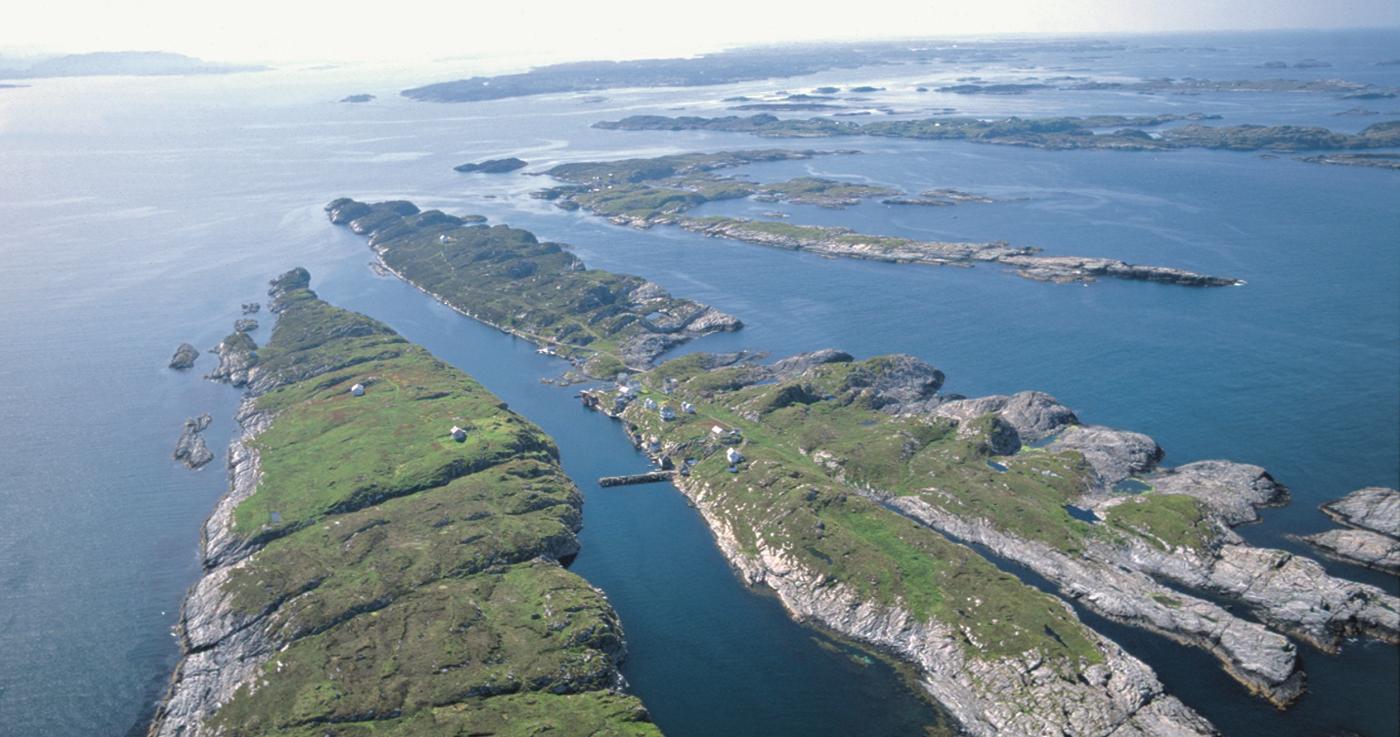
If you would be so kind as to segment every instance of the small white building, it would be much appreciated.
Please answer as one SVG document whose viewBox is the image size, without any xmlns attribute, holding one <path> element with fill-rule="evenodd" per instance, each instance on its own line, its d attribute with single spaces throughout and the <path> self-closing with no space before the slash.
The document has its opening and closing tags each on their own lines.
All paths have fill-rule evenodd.
<svg viewBox="0 0 1400 737">
<path fill-rule="evenodd" d="M 739 463 L 744 459 L 743 455 L 735 448 L 727 448 L 726 455 L 727 461 L 732 465 Z"/>
<path fill-rule="evenodd" d="M 675 419 L 676 415 L 674 407 L 668 404 L 660 408 L 659 413 L 660 418 L 664 421 L 670 421 Z"/>
<path fill-rule="evenodd" d="M 644 407 L 648 410 L 653 410 L 657 409 L 657 404 L 655 400 L 651 398 L 647 398 L 644 402 Z"/>
<path fill-rule="evenodd" d="M 681 409 L 683 413 L 688 414 L 695 414 L 696 410 L 693 404 L 688 402 L 683 402 L 681 405 Z"/>
<path fill-rule="evenodd" d="M 627 385 L 619 385 L 617 389 L 618 396 L 630 397 L 632 393 L 632 388 Z"/>
<path fill-rule="evenodd" d="M 449 432 L 452 439 L 458 442 L 464 442 L 467 436 L 466 430 L 458 426 L 454 425 Z"/>
<path fill-rule="evenodd" d="M 356 383 L 351 387 L 349 391 L 352 395 L 357 397 L 365 395 L 365 386 L 360 383 Z"/>
<path fill-rule="evenodd" d="M 711 434 L 717 437 L 724 435 L 725 431 L 723 427 L 718 425 L 714 425 L 711 429 Z"/>
</svg>

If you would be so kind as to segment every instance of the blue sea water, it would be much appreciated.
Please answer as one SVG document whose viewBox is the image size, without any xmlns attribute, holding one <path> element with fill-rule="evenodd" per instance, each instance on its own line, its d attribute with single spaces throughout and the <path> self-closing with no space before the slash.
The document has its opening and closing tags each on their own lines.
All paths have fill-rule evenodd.
<svg viewBox="0 0 1400 737">
<path fill-rule="evenodd" d="M 597 488 L 592 479 L 646 465 L 609 424 L 540 380 L 564 369 L 529 346 L 464 319 L 396 281 L 373 276 L 362 240 L 326 224 L 319 206 L 334 196 L 403 197 L 459 213 L 478 212 L 570 244 L 592 266 L 639 274 L 743 317 L 745 330 L 696 342 L 686 350 L 760 349 L 780 354 L 835 345 L 860 355 L 904 351 L 947 371 L 948 390 L 971 395 L 1033 388 L 1052 392 L 1088 421 L 1149 432 L 1167 449 L 1169 464 L 1218 457 L 1262 464 L 1293 489 L 1294 503 L 1241 532 L 1254 543 L 1306 552 L 1284 536 L 1327 528 L 1315 505 L 1361 486 L 1400 484 L 1400 184 L 1393 172 L 1322 166 L 1242 152 L 1045 152 L 1006 147 L 852 139 L 835 143 L 865 153 L 747 168 L 759 180 L 806 173 L 867 179 L 911 190 L 946 187 L 993 194 L 999 203 L 939 208 L 864 205 L 844 211 L 738 202 L 708 210 L 738 215 L 783 209 L 793 222 L 842 224 L 870 232 L 932 239 L 1005 240 L 1054 253 L 1100 255 L 1243 277 L 1246 287 L 1206 290 L 1111 282 L 1085 286 L 1034 284 L 993 268 L 943 269 L 821 259 L 670 231 L 624 230 L 523 196 L 545 182 L 532 176 L 460 176 L 450 166 L 490 156 L 518 155 L 539 169 L 553 162 L 690 150 L 832 144 L 701 133 L 626 133 L 591 130 L 592 121 L 643 112 L 718 113 L 720 97 L 829 84 L 880 84 L 898 111 L 950 106 L 971 114 L 1215 113 L 1227 123 L 1300 123 L 1350 130 L 1400 116 L 1397 100 L 1354 101 L 1323 94 L 1139 95 L 1055 92 L 998 99 L 912 92 L 913 84 L 975 74 L 997 80 L 1049 75 L 1343 78 L 1397 86 L 1400 68 L 1374 64 L 1395 56 L 1400 33 L 1136 37 L 1093 55 L 1025 51 L 1000 63 L 853 70 L 705 89 L 609 92 L 595 105 L 570 95 L 455 106 L 397 100 L 396 90 L 455 73 L 444 70 L 297 70 L 216 78 L 48 80 L 0 93 L 0 311 L 0 688 L 0 734 L 119 735 L 138 726 L 179 655 L 168 632 L 197 569 L 198 526 L 224 488 L 222 459 L 195 473 L 168 460 L 183 418 L 212 411 L 211 448 L 227 444 L 236 394 L 196 377 L 214 364 L 206 355 L 189 376 L 162 368 L 178 342 L 212 346 L 272 274 L 304 264 L 324 297 L 379 318 L 472 374 L 559 440 L 565 466 L 586 494 L 582 553 L 572 568 L 606 591 L 621 615 L 632 651 L 624 673 L 668 735 L 916 734 L 932 714 L 884 664 L 871 664 L 788 620 L 775 600 L 743 588 L 722 561 L 700 519 L 668 486 Z M 1287 713 L 1247 696 L 1207 655 L 1083 615 L 1156 668 L 1168 688 L 1233 735 L 1313 735 L 1345 730 L 1380 737 L 1400 728 L 1400 660 L 1394 647 L 1355 641 L 1338 657 L 1304 649 L 1311 693 Z M 1333 573 L 1397 590 L 1395 579 L 1329 561 Z M 1328 59 L 1329 69 L 1258 70 L 1260 62 Z M 331 102 L 362 90 L 380 95 L 370 106 Z M 1378 114 L 1336 116 L 1358 105 Z"/>
</svg>

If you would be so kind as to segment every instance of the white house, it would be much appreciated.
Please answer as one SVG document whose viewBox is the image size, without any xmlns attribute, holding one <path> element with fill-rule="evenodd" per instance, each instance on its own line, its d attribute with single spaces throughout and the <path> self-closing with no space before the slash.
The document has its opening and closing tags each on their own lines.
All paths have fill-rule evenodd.
<svg viewBox="0 0 1400 737">
<path fill-rule="evenodd" d="M 360 383 L 356 383 L 349 390 L 352 395 L 357 397 L 365 395 L 365 386 Z"/>
<path fill-rule="evenodd" d="M 696 411 L 694 405 L 688 402 L 683 402 L 681 405 L 682 412 L 688 414 L 695 414 Z"/>
<path fill-rule="evenodd" d="M 739 463 L 743 460 L 742 454 L 736 449 L 731 447 L 726 450 L 726 459 L 731 465 Z"/>
<path fill-rule="evenodd" d="M 676 416 L 675 408 L 668 404 L 660 408 L 659 415 L 663 421 L 667 421 L 674 420 Z"/>
<path fill-rule="evenodd" d="M 450 429 L 450 434 L 453 439 L 458 442 L 464 442 L 467 436 L 466 431 L 460 427 L 455 425 Z"/>
<path fill-rule="evenodd" d="M 647 398 L 644 402 L 644 407 L 648 410 L 653 410 L 657 409 L 657 404 L 655 400 L 651 398 Z"/>
<path fill-rule="evenodd" d="M 711 434 L 717 436 L 722 436 L 725 432 L 724 428 L 718 425 L 714 425 L 711 429 Z"/>
</svg>

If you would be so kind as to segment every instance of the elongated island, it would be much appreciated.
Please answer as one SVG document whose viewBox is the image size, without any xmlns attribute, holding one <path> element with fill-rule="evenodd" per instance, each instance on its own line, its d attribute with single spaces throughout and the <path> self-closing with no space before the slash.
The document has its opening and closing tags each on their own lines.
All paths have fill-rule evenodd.
<svg viewBox="0 0 1400 737">
<path fill-rule="evenodd" d="M 204 575 L 187 596 L 178 630 L 184 654 L 149 731 L 152 737 L 214 735 L 354 736 L 595 734 L 640 737 L 659 734 L 639 700 L 622 692 L 618 664 L 625 651 L 622 629 L 607 597 L 562 567 L 579 549 L 581 495 L 560 469 L 554 441 L 463 373 L 439 361 L 376 320 L 327 304 L 310 291 L 308 272 L 297 268 L 273 281 L 269 296 L 278 321 L 269 344 L 236 350 L 248 394 L 237 415 L 243 431 L 230 449 L 230 488 L 204 527 Z"/>
</svg>

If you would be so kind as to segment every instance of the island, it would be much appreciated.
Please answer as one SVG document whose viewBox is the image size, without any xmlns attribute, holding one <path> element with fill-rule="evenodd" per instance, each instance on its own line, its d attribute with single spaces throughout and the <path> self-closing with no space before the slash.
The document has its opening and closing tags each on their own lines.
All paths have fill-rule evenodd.
<svg viewBox="0 0 1400 737">
<path fill-rule="evenodd" d="M 238 418 L 242 431 L 230 449 L 230 487 L 204 528 L 203 576 L 187 595 L 178 629 L 183 656 L 148 733 L 153 737 L 236 735 L 588 734 L 648 737 L 660 735 L 639 699 L 622 692 L 618 666 L 626 648 L 618 617 L 603 594 L 564 567 L 579 550 L 581 494 L 560 469 L 554 441 L 474 381 L 371 318 L 329 305 L 310 290 L 308 272 L 298 268 L 275 279 L 269 294 L 277 326 L 250 375 Z"/>
<path fill-rule="evenodd" d="M 188 343 L 181 343 L 172 356 L 168 364 L 169 368 L 179 370 L 183 370 L 191 368 L 200 355 L 198 350 L 192 345 Z"/>
<path fill-rule="evenodd" d="M 1305 157 L 1301 159 L 1306 162 L 1331 165 L 1373 168 L 1395 170 L 1400 170 L 1400 154 L 1386 153 L 1339 153 Z"/>
<path fill-rule="evenodd" d="M 207 412 L 197 417 L 186 420 L 180 437 L 173 453 L 173 458 L 192 470 L 200 468 L 213 460 L 213 455 L 203 438 L 202 434 L 212 422 L 212 418 Z"/>
<path fill-rule="evenodd" d="M 473 163 L 465 163 L 454 167 L 454 171 L 465 173 L 506 173 L 520 169 L 526 166 L 527 162 L 518 158 L 512 157 L 500 159 L 491 159 Z"/>
<path fill-rule="evenodd" d="M 1143 130 L 1202 117 L 1170 115 L 1128 117 L 1114 115 L 1033 119 L 1011 118 L 993 120 L 946 117 L 861 123 L 824 118 L 782 119 L 767 113 L 750 116 L 715 117 L 639 115 L 615 121 L 599 121 L 594 127 L 612 130 L 703 130 L 747 133 L 770 137 L 826 138 L 848 136 L 869 136 L 931 140 L 955 140 L 1056 150 L 1091 149 L 1134 151 L 1155 151 L 1197 148 L 1248 151 L 1266 150 L 1282 152 L 1400 147 L 1400 121 L 1377 122 L 1356 134 L 1338 133 L 1321 127 L 1240 125 L 1230 126 L 1205 126 L 1193 123 L 1163 129 L 1154 135 Z"/>
<path fill-rule="evenodd" d="M 367 103 L 376 99 L 376 96 L 372 94 L 362 93 L 349 95 L 339 100 L 342 103 Z"/>
<path fill-rule="evenodd" d="M 330 221 L 365 236 L 383 268 L 461 313 L 538 344 L 542 350 L 572 359 L 590 376 L 605 378 L 629 368 L 644 368 L 665 351 L 699 336 L 741 329 L 741 321 L 708 305 L 672 296 L 660 286 L 639 277 L 586 268 L 580 259 L 560 244 L 539 241 L 531 232 L 502 225 L 486 227 L 435 210 L 421 211 L 410 202 L 396 201 L 368 204 L 342 197 L 325 206 Z"/>
<path fill-rule="evenodd" d="M 1382 487 L 1366 487 L 1341 498 L 1322 505 L 1321 509 L 1327 516 L 1347 527 L 1303 536 L 1301 540 L 1315 547 L 1328 557 L 1394 574 L 1400 575 L 1400 491 Z"/>
<path fill-rule="evenodd" d="M 825 350 L 764 364 L 705 354 L 691 354 L 581 396 L 584 405 L 614 417 L 700 511 L 728 560 L 745 581 L 773 589 L 791 615 L 897 654 L 917 667 L 921 682 L 970 734 L 1213 734 L 1211 726 L 1163 689 L 1150 668 L 1083 623 L 1063 601 L 1202 649 L 1251 691 L 1283 708 L 1302 694 L 1304 680 L 1291 636 L 1330 653 L 1353 635 L 1400 641 L 1400 601 L 1376 588 L 1332 577 L 1315 560 L 1246 544 L 1231 528 L 1257 518 L 1256 508 L 1286 503 L 1289 492 L 1260 467 L 1217 460 L 1161 469 L 1162 450 L 1146 435 L 1081 423 L 1073 411 L 1039 391 L 970 399 L 940 394 L 944 373 L 910 356 L 880 356 L 860 361 L 841 351 Z M 1045 580 L 1043 591 L 1017 579 L 1020 568 Z"/>
<path fill-rule="evenodd" d="M 810 150 L 758 149 L 562 164 L 544 173 L 566 184 L 531 193 L 533 197 L 551 201 L 563 209 L 581 209 L 637 229 L 669 224 L 706 235 L 772 247 L 813 252 L 825 256 L 932 265 L 997 264 L 1014 268 L 1016 274 L 1028 279 L 1060 283 L 1087 283 L 1103 277 L 1189 286 L 1233 286 L 1243 283 L 1234 278 L 1207 275 L 1169 267 L 1131 264 L 1115 259 L 1040 255 L 1036 248 L 1015 247 L 1003 242 L 974 243 L 928 242 L 896 237 L 862 234 L 841 227 L 797 225 L 767 220 L 752 220 L 720 216 L 688 217 L 683 213 L 704 203 L 750 197 L 755 200 L 843 208 L 875 197 L 890 205 L 950 205 L 960 202 L 988 200 L 954 190 L 934 190 L 910 197 L 891 187 L 815 177 L 799 177 L 782 182 L 760 183 L 716 175 L 715 171 L 757 163 L 798 160 L 837 153 Z"/>
</svg>

